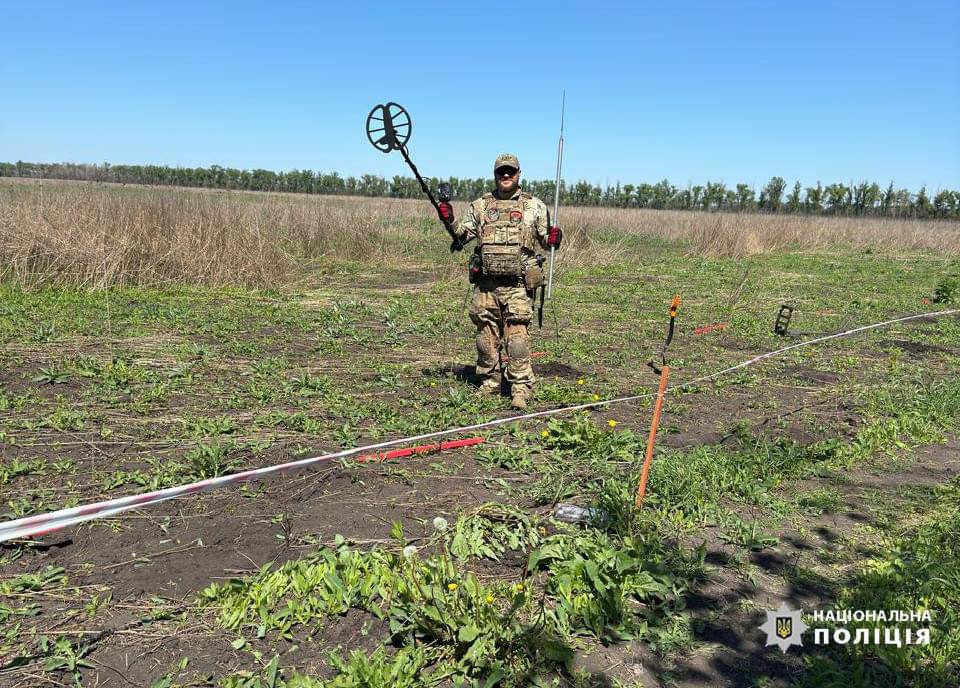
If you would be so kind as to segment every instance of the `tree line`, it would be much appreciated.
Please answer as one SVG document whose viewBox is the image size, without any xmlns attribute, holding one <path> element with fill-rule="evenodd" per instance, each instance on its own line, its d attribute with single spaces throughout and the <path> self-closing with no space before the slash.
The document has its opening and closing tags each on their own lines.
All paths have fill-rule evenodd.
<svg viewBox="0 0 960 688">
<path fill-rule="evenodd" d="M 790 213 L 798 214 L 911 218 L 960 218 L 960 191 L 940 190 L 931 195 L 925 187 L 916 192 L 890 184 L 883 188 L 875 182 L 818 184 L 804 187 L 798 181 L 790 188 L 782 177 L 776 176 L 758 191 L 753 186 L 741 183 L 731 187 L 721 182 L 677 187 L 665 179 L 654 184 L 619 184 L 603 187 L 584 181 L 560 184 L 560 202 L 566 205 L 713 211 Z M 369 173 L 358 177 L 304 170 L 277 172 L 263 169 L 243 170 L 218 166 L 192 168 L 151 165 L 126 165 L 58 163 L 34 163 L 19 161 L 14 163 L 0 162 L 0 176 L 192 187 L 217 189 L 402 198 L 421 198 L 422 192 L 416 179 L 398 175 L 389 179 Z M 450 183 L 457 200 L 472 200 L 493 187 L 490 178 L 451 178 L 442 180 L 432 177 L 426 181 L 435 190 L 441 181 Z M 523 187 L 536 196 L 552 202 L 555 184 L 553 180 L 523 180 Z"/>
</svg>

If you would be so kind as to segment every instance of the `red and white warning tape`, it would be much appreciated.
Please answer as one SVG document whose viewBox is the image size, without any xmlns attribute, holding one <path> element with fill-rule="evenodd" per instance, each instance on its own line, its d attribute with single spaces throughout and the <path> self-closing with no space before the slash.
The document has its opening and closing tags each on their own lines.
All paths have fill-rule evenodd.
<svg viewBox="0 0 960 688">
<path fill-rule="evenodd" d="M 270 475 L 297 470 L 319 462 L 345 457 L 367 450 L 408 442 L 405 438 L 393 441 L 250 470 L 159 490 L 31 516 L 0 524 L 0 542 L 16 539 L 42 536 L 92 519 L 105 518 L 136 508 L 206 491 L 232 484 L 260 479 Z M 431 445 L 424 445 L 357 457 L 357 462 L 380 461 L 417 454 L 476 445 L 485 441 L 482 436 L 467 439 L 443 442 Z"/>
<path fill-rule="evenodd" d="M 387 441 L 277 465 L 260 468 L 142 494 L 129 496 L 22 518 L 0 524 L 0 542 L 39 536 L 90 520 L 109 517 L 136 508 L 241 482 L 259 479 L 271 475 L 300 469 L 317 463 L 401 445 L 486 429 L 504 424 L 654 397 L 657 393 L 645 393 L 495 419 L 491 421 Z M 698 384 L 792 350 L 830 340 L 913 320 L 960 314 L 960 308 L 897 318 L 799 342 L 780 349 L 762 354 L 728 368 L 669 387 L 666 391 L 674 391 Z M 483 437 L 439 443 L 437 449 L 451 449 L 483 442 Z M 399 450 L 407 455 L 420 451 L 430 451 L 421 447 Z M 381 458 L 380 453 L 366 459 Z"/>
</svg>

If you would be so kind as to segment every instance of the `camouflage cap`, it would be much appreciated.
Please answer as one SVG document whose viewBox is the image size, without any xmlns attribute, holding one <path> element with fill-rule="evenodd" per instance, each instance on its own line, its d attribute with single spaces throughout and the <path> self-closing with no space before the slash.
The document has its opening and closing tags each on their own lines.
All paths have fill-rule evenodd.
<svg viewBox="0 0 960 688">
<path fill-rule="evenodd" d="M 508 166 L 512 167 L 516 169 L 520 169 L 518 158 L 514 155 L 510 153 L 501 153 L 496 159 L 493 167 L 494 171 L 501 167 Z"/>
</svg>

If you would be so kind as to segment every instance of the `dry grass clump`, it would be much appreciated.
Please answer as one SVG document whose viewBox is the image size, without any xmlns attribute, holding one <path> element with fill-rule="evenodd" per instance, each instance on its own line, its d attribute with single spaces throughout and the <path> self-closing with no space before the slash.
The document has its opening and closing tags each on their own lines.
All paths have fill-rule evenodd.
<svg viewBox="0 0 960 688">
<path fill-rule="evenodd" d="M 928 251 L 960 256 L 960 223 L 953 221 L 898 220 L 881 218 L 820 217 L 815 216 L 692 212 L 638 209 L 565 208 L 560 211 L 564 228 L 576 227 L 588 234 L 603 228 L 615 228 L 618 233 L 661 237 L 671 241 L 688 242 L 690 254 L 711 257 L 738 257 L 780 249 L 813 251 L 870 249 L 876 252 Z"/>
<path fill-rule="evenodd" d="M 112 285 L 158 286 L 171 284 L 238 285 L 269 288 L 286 283 L 307 260 L 361 260 L 375 266 L 430 262 L 436 273 L 454 274 L 464 261 L 444 259 L 448 240 L 430 205 L 424 201 L 195 190 L 57 182 L 0 181 L 0 278 L 26 286 L 49 284 L 102 288 Z M 566 239 L 557 261 L 567 267 L 607 265 L 638 257 L 636 237 L 647 236 L 687 243 L 691 255 L 737 257 L 779 249 L 822 251 L 868 249 L 880 252 L 927 251 L 960 256 L 960 223 L 949 221 L 914 221 L 875 219 L 565 207 L 559 212 Z M 459 217 L 467 210 L 465 201 L 455 209 Z"/>
<path fill-rule="evenodd" d="M 38 185 L 0 184 L 0 277 L 24 285 L 56 284 L 98 288 L 117 284 L 147 286 L 178 284 L 273 286 L 283 283 L 302 260 L 330 256 L 346 259 L 371 260 L 384 259 L 411 230 L 409 209 L 392 202 L 373 200 L 363 203 L 312 197 L 285 197 L 269 194 L 248 194 L 47 183 L 41 195 Z"/>
</svg>

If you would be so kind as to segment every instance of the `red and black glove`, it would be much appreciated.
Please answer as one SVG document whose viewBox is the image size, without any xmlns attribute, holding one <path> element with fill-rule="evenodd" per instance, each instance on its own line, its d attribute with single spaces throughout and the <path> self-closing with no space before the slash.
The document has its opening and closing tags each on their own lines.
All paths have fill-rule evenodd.
<svg viewBox="0 0 960 688">
<path fill-rule="evenodd" d="M 449 202 L 445 201 L 440 201 L 438 205 L 438 210 L 440 217 L 445 224 L 452 225 L 455 220 L 453 208 Z"/>
<path fill-rule="evenodd" d="M 562 232 L 559 226 L 552 226 L 548 228 L 547 237 L 547 247 L 559 250 L 562 240 Z"/>
</svg>

